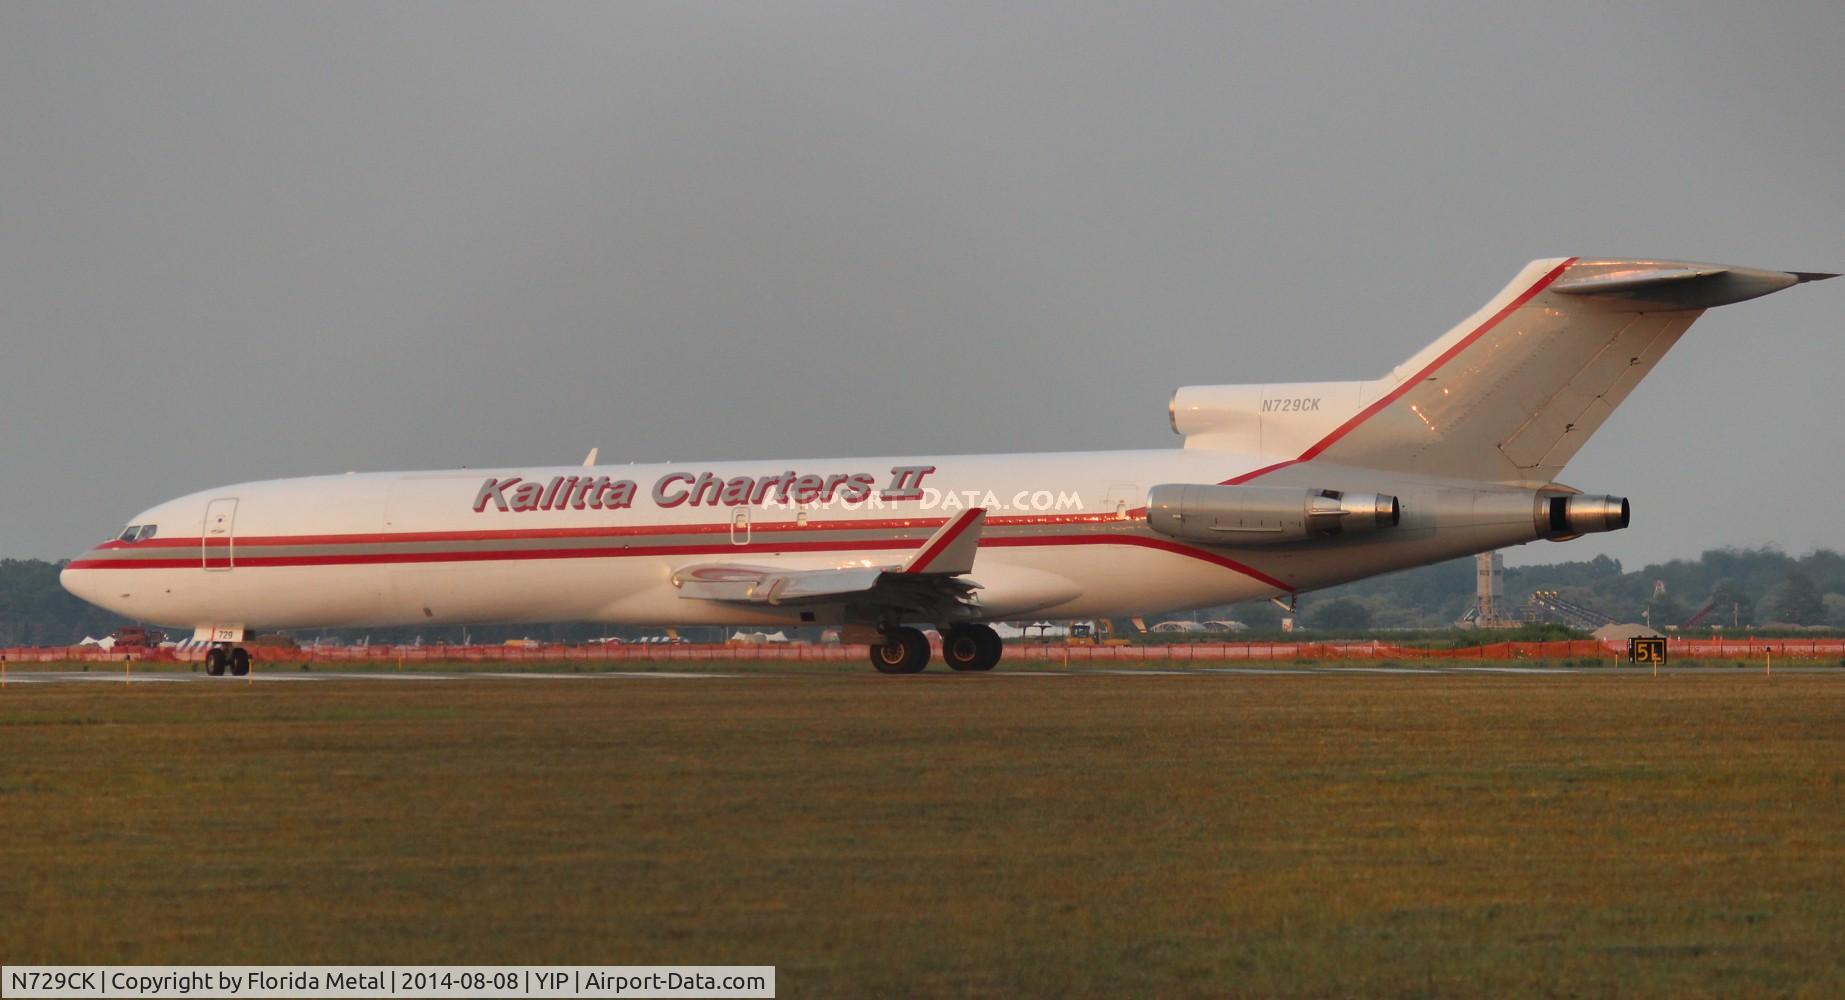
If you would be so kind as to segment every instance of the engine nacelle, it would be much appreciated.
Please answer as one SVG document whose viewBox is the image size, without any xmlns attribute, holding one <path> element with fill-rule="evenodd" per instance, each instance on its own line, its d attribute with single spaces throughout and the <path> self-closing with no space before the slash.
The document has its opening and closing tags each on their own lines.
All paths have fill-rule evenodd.
<svg viewBox="0 0 1845 1000">
<path fill-rule="evenodd" d="M 1622 497 L 1577 494 L 1567 495 L 1540 494 L 1536 518 L 1539 536 L 1557 541 L 1567 540 L 1584 534 L 1620 530 L 1629 526 L 1631 510 L 1628 500 Z"/>
<path fill-rule="evenodd" d="M 1399 524 L 1401 513 L 1396 496 L 1288 487 L 1164 484 L 1151 488 L 1146 518 L 1151 529 L 1173 538 L 1219 545 L 1266 545 L 1374 531 Z"/>
</svg>

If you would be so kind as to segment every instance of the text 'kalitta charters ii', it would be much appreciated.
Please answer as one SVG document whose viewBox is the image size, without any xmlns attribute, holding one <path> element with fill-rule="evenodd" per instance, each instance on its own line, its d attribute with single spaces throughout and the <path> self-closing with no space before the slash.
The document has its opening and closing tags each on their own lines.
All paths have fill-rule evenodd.
<svg viewBox="0 0 1845 1000">
<path fill-rule="evenodd" d="M 828 504 L 836 501 L 849 505 L 862 504 L 874 498 L 883 502 L 922 500 L 924 479 L 937 470 L 934 466 L 893 466 L 887 484 L 879 491 L 876 476 L 868 472 L 816 474 L 788 470 L 776 475 L 719 477 L 708 471 L 697 473 L 678 471 L 664 475 L 653 484 L 649 496 L 659 508 Z M 547 483 L 513 476 L 484 479 L 472 507 L 477 514 L 492 510 L 509 513 L 564 510 L 619 510 L 632 508 L 640 492 L 635 481 L 604 476 L 553 476 Z"/>
</svg>

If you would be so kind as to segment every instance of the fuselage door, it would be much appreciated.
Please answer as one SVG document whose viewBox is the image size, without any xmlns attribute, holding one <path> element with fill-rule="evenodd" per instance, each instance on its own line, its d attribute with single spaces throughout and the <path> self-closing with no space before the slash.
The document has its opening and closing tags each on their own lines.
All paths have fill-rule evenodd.
<svg viewBox="0 0 1845 1000">
<path fill-rule="evenodd" d="M 730 525 L 730 538 L 734 545 L 745 545 L 750 542 L 751 526 L 749 507 L 738 507 L 733 510 Z"/>
<path fill-rule="evenodd" d="M 211 500 L 207 505 L 202 534 L 202 565 L 205 570 L 230 570 L 234 564 L 234 521 L 237 504 L 237 498 L 221 498 Z"/>
</svg>

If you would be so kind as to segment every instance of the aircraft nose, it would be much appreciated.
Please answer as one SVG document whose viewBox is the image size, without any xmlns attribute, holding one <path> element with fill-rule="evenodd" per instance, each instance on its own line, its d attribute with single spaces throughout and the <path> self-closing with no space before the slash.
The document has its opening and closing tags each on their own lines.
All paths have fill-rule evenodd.
<svg viewBox="0 0 1845 1000">
<path fill-rule="evenodd" d="M 87 552 L 68 562 L 60 572 L 59 581 L 63 589 L 82 600 L 99 607 L 107 608 L 104 590 L 106 583 L 103 579 L 104 572 L 82 566 L 86 559 L 93 558 L 93 552 Z"/>
<path fill-rule="evenodd" d="M 59 580 L 62 587 L 71 594 L 86 601 L 90 600 L 90 593 L 92 589 L 83 571 L 73 569 L 67 564 L 60 573 Z"/>
</svg>

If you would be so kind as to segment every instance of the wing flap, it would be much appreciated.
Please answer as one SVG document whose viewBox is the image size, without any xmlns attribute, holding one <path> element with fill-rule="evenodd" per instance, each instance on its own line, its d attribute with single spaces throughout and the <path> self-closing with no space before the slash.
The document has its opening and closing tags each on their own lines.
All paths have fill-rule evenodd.
<svg viewBox="0 0 1845 1000">
<path fill-rule="evenodd" d="M 671 580 L 682 599 L 776 606 L 831 603 L 842 603 L 921 611 L 939 610 L 967 604 L 980 585 L 964 575 L 971 571 L 984 522 L 985 508 L 972 508 L 948 520 L 900 565 L 806 569 L 740 564 L 707 564 L 685 567 L 675 572 Z"/>
<path fill-rule="evenodd" d="M 872 589 L 886 572 L 884 568 L 862 568 L 791 570 L 770 567 L 727 565 L 706 565 L 686 568 L 675 574 L 673 581 L 680 591 L 680 598 L 743 603 L 771 604 L 792 603 L 863 593 Z"/>
</svg>

